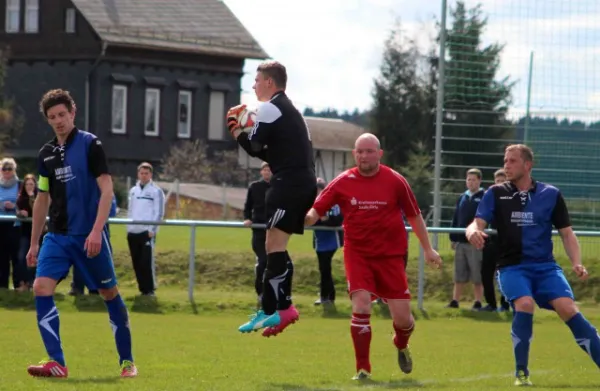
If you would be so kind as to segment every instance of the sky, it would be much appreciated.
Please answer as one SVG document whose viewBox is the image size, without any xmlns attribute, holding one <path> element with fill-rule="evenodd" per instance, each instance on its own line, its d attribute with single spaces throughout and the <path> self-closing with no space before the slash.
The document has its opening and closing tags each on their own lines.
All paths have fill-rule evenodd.
<svg viewBox="0 0 600 391">
<path fill-rule="evenodd" d="M 427 37 L 433 35 L 441 14 L 441 0 L 313 0 L 293 1 L 271 0 L 223 0 L 227 5 L 272 58 L 282 62 L 288 69 L 288 94 L 300 109 L 309 106 L 317 109 L 334 108 L 340 111 L 371 108 L 373 79 L 378 76 L 385 41 L 396 20 L 400 19 L 407 36 L 416 37 L 423 50 L 427 49 Z M 530 56 L 533 51 L 530 105 L 532 114 L 553 114 L 591 120 L 600 120 L 600 24 L 600 0 L 482 0 L 484 11 L 489 21 L 483 37 L 483 44 L 497 42 L 505 44 L 498 79 L 508 75 L 517 83 L 513 91 L 512 112 L 524 113 L 527 103 L 527 90 Z M 260 61 L 247 60 L 242 85 L 242 103 L 255 103 L 252 87 L 255 69 Z M 475 5 L 478 1 L 466 0 L 467 7 Z M 448 0 L 448 7 L 454 6 L 456 0 Z"/>
</svg>

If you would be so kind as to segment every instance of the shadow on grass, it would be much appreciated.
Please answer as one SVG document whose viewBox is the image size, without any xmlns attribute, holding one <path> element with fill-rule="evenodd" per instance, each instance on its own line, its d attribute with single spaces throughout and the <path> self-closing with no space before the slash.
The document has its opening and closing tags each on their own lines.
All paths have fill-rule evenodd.
<svg viewBox="0 0 600 391">
<path fill-rule="evenodd" d="M 120 376 L 113 376 L 110 377 L 74 378 L 70 377 L 66 379 L 62 378 L 36 378 L 37 381 L 44 382 L 52 383 L 57 382 L 55 383 L 82 384 L 114 384 L 120 381 Z"/>
<path fill-rule="evenodd" d="M 405 379 L 393 381 L 376 381 L 368 378 L 367 380 L 355 381 L 348 380 L 349 384 L 347 387 L 308 387 L 286 383 L 274 383 L 267 386 L 264 391 L 278 390 L 279 391 L 339 391 L 346 390 L 350 388 L 355 389 L 363 388 L 368 389 L 411 389 L 416 388 L 421 389 L 426 388 L 426 385 L 414 379 Z"/>
</svg>

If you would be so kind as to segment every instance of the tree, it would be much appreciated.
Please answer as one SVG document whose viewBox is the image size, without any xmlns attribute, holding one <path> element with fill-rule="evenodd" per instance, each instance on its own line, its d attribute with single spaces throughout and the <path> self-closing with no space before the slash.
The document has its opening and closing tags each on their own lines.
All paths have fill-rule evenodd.
<svg viewBox="0 0 600 391">
<path fill-rule="evenodd" d="M 24 123 L 23 116 L 17 113 L 16 106 L 13 100 L 9 99 L 4 92 L 4 83 L 6 75 L 7 65 L 7 52 L 0 49 L 0 153 L 5 149 L 15 143 L 16 140 L 23 128 Z"/>
<path fill-rule="evenodd" d="M 447 52 L 444 109 L 444 132 L 443 151 L 448 152 L 444 156 L 444 165 L 463 166 L 445 170 L 444 177 L 463 178 L 468 167 L 494 167 L 490 171 L 501 165 L 503 149 L 506 144 L 501 141 L 514 137 L 514 126 L 505 118 L 511 101 L 511 92 L 515 83 L 507 77 L 498 80 L 497 74 L 500 66 L 500 56 L 504 46 L 497 43 L 482 45 L 482 36 L 488 21 L 483 13 L 481 4 L 467 9 L 463 1 L 458 1 L 455 8 L 451 10 L 452 27 L 447 32 Z"/>
<path fill-rule="evenodd" d="M 246 171 L 239 168 L 237 150 L 216 151 L 210 156 L 207 144 L 201 140 L 194 141 L 185 141 L 171 147 L 168 154 L 163 158 L 161 166 L 162 170 L 161 176 L 166 180 L 173 180 L 177 179 L 182 182 L 201 183 L 206 183 L 218 185 L 224 184 L 236 186 L 245 184 L 246 178 Z"/>
<path fill-rule="evenodd" d="M 406 178 L 414 193 L 420 208 L 425 216 L 432 203 L 431 196 L 431 179 L 433 176 L 431 151 L 427 145 L 422 142 L 417 142 L 409 153 L 406 165 L 400 167 L 396 167 L 398 171 Z"/>
<path fill-rule="evenodd" d="M 371 131 L 379 137 L 386 152 L 384 156 L 385 162 L 394 167 L 401 166 L 407 163 L 411 152 L 416 145 L 430 146 L 433 133 L 433 117 L 435 100 L 431 95 L 435 96 L 435 88 L 432 82 L 436 80 L 431 71 L 435 59 L 422 54 L 415 41 L 404 36 L 399 21 L 392 30 L 386 42 L 379 77 L 374 81 L 373 100 L 373 108 L 371 112 Z"/>
</svg>

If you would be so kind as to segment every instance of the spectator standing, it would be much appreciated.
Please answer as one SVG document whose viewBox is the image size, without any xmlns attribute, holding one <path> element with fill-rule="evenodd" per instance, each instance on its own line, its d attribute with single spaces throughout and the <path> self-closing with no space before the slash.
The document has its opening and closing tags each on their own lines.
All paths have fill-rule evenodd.
<svg viewBox="0 0 600 391">
<path fill-rule="evenodd" d="M 261 163 L 261 179 L 250 184 L 248 189 L 244 207 L 244 225 L 248 227 L 254 224 L 266 224 L 266 209 L 265 204 L 267 190 L 269 189 L 272 173 L 267 162 Z M 256 257 L 255 272 L 255 289 L 258 299 L 257 306 L 260 310 L 263 291 L 263 278 L 267 261 L 266 244 L 266 228 L 252 228 L 252 234 L 251 245 Z"/>
<path fill-rule="evenodd" d="M 15 221 L 0 221 L 0 288 L 4 288 L 8 289 L 12 264 L 12 274 L 13 286 L 15 289 L 19 288 L 21 279 L 18 254 L 19 250 L 19 228 Z M 16 204 L 20 187 L 20 182 L 16 173 L 17 165 L 14 159 L 10 158 L 5 158 L 0 161 L 0 165 L 2 172 L 0 178 L 0 215 L 7 216 L 16 216 Z"/>
<path fill-rule="evenodd" d="M 482 251 L 476 248 L 469 243 L 464 233 L 457 234 L 451 232 L 450 237 L 453 250 L 455 250 L 454 281 L 453 297 L 447 308 L 458 308 L 464 285 L 470 281 L 474 284 L 474 299 L 473 310 L 480 310 L 482 307 L 481 303 L 483 294 L 482 277 L 481 273 L 482 265 Z M 484 194 L 484 189 L 480 187 L 481 183 L 482 174 L 479 169 L 473 168 L 467 171 L 466 182 L 467 189 L 459 198 L 457 202 L 452 222 L 452 227 L 457 228 L 466 228 L 473 220 L 480 202 Z"/>
<path fill-rule="evenodd" d="M 336 296 L 335 286 L 332 274 L 332 260 L 338 248 L 343 247 L 343 231 L 313 230 L 313 246 L 316 252 L 319 266 L 320 276 L 320 298 L 314 302 L 315 305 L 329 305 L 334 304 Z M 334 205 L 328 212 L 317 220 L 316 226 L 338 227 L 342 225 L 343 219 L 339 205 Z M 317 178 L 317 194 L 320 194 L 326 186 L 326 181 L 321 178 Z"/>
<path fill-rule="evenodd" d="M 31 221 L 19 221 L 18 224 L 20 228 L 20 239 L 18 243 L 19 251 L 18 255 L 20 272 L 19 290 L 24 291 L 28 290 L 32 287 L 35 276 L 35 268 L 29 268 L 27 265 L 26 256 L 30 246 L 32 227 Z M 22 185 L 18 195 L 16 204 L 18 217 L 25 219 L 31 218 L 33 214 L 33 205 L 38 192 L 37 187 L 37 182 L 34 175 L 29 174 L 24 177 Z M 40 245 L 43 240 L 41 238 Z"/>
<path fill-rule="evenodd" d="M 139 290 L 142 295 L 153 296 L 157 287 L 155 267 L 154 248 L 158 225 L 127 225 L 127 239 Z M 129 190 L 128 205 L 128 218 L 139 221 L 159 221 L 163 219 L 165 198 L 163 190 L 152 182 L 153 168 L 150 163 L 145 162 L 138 165 L 138 182 Z"/>
<path fill-rule="evenodd" d="M 483 250 L 482 273 L 482 281 L 485 299 L 488 304 L 481 310 L 492 312 L 497 310 L 501 312 L 510 310 L 510 306 L 503 295 L 501 293 L 500 308 L 497 307 L 496 292 L 494 282 L 494 278 L 497 268 L 498 252 L 497 239 L 495 235 L 491 235 L 486 239 L 486 243 Z M 507 181 L 506 175 L 503 169 L 499 169 L 494 174 L 494 181 L 497 186 Z M 490 229 L 495 229 L 495 223 L 490 224 Z"/>
</svg>

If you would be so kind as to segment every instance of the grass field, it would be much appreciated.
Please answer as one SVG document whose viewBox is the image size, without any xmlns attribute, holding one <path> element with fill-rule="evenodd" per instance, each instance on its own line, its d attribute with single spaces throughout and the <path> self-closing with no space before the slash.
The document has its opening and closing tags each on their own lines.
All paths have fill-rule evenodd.
<svg viewBox="0 0 600 391">
<path fill-rule="evenodd" d="M 416 311 L 417 325 L 411 344 L 416 370 L 410 375 L 403 375 L 397 367 L 392 338 L 391 322 L 384 306 L 374 308 L 372 349 L 373 381 L 359 384 L 350 380 L 355 368 L 349 329 L 350 304 L 343 295 L 344 283 L 341 259 L 337 254 L 334 267 L 339 297 L 336 312 L 325 312 L 311 304 L 316 297 L 318 273 L 309 235 L 293 239 L 290 251 L 296 262 L 295 301 L 301 313 L 301 321 L 276 338 L 266 339 L 257 334 L 241 335 L 236 330 L 254 305 L 252 282 L 253 257 L 249 249 L 250 232 L 237 229 L 198 229 L 195 306 L 188 302 L 186 288 L 189 231 L 184 228 L 164 228 L 159 236 L 157 260 L 160 286 L 155 300 L 137 296 L 122 227 L 111 226 L 116 265 L 123 294 L 129 307 L 134 340 L 134 353 L 141 375 L 136 379 L 119 379 L 114 343 L 102 301 L 94 297 L 73 298 L 65 295 L 68 287 L 63 283 L 56 298 L 61 315 L 61 333 L 71 376 L 62 380 L 33 379 L 27 376 L 25 367 L 45 356 L 36 324 L 32 296 L 0 291 L 0 345 L 4 354 L 0 363 L 0 390 L 210 390 L 312 390 L 385 390 L 398 389 L 497 390 L 512 389 L 513 360 L 510 333 L 510 314 L 475 313 L 467 310 L 450 310 L 442 308 L 451 288 L 451 253 L 443 252 L 447 265 L 443 271 L 427 271 L 426 314 Z M 594 364 L 576 345 L 568 328 L 551 313 L 546 311 L 536 313 L 530 365 L 536 390 L 583 390 L 600 388 L 600 374 Z M 586 284 L 573 284 L 586 316 L 600 327 L 600 311 L 596 306 L 598 278 Z M 416 274 L 415 247 L 408 271 L 413 282 Z M 594 275 L 600 274 L 597 258 L 590 258 L 588 265 Z"/>
</svg>

